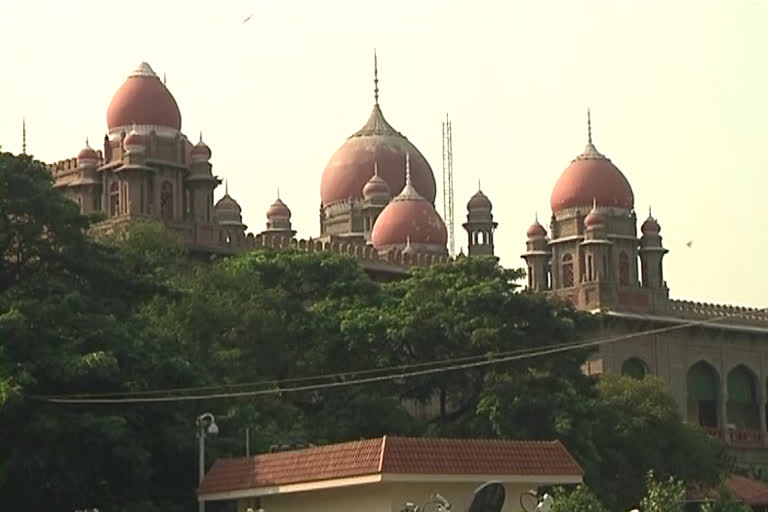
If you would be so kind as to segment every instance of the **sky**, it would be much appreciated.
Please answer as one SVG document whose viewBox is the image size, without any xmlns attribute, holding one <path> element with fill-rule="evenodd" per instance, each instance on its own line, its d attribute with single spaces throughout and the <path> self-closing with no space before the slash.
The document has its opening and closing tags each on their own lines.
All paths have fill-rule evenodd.
<svg viewBox="0 0 768 512">
<path fill-rule="evenodd" d="M 22 117 L 27 119 L 27 151 L 46 163 L 76 156 L 88 136 L 98 149 L 106 129 L 106 110 L 113 94 L 139 62 L 148 61 L 158 75 L 164 74 L 182 113 L 182 130 L 194 142 L 201 131 L 213 154 L 214 173 L 228 180 L 230 192 L 242 206 L 245 224 L 256 234 L 265 228 L 265 212 L 278 190 L 292 211 L 294 227 L 302 238 L 319 235 L 320 176 L 332 153 L 366 122 L 373 104 L 373 50 L 378 52 L 380 103 L 387 120 L 421 150 L 441 183 L 442 155 L 441 124 L 447 112 L 452 122 L 457 247 L 466 247 L 465 204 L 480 183 L 494 204 L 496 252 L 505 267 L 522 267 L 526 230 L 536 215 L 548 226 L 550 194 L 556 179 L 586 144 L 586 109 L 591 108 L 594 145 L 620 168 L 632 184 L 640 223 L 651 206 L 661 225 L 666 248 L 665 276 L 674 299 L 768 307 L 768 273 L 764 270 L 768 244 L 768 30 L 768 1 L 551 0 L 547 2 L 511 1 L 390 0 L 386 2 L 326 0 L 151 1 L 113 2 L 24 0 L 0 6 L 0 141 L 5 151 L 20 152 Z"/>
</svg>

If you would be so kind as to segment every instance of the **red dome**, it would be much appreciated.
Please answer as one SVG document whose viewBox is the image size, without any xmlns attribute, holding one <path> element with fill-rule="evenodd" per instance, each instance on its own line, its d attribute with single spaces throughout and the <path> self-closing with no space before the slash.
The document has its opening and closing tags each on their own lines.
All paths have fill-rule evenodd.
<svg viewBox="0 0 768 512">
<path fill-rule="evenodd" d="M 376 249 L 382 249 L 392 246 L 404 246 L 412 243 L 436 246 L 436 248 L 445 249 L 447 242 L 447 228 L 432 204 L 420 195 L 412 184 L 408 162 L 408 158 L 406 154 L 406 183 L 401 193 L 388 204 L 377 218 L 373 228 L 372 239 L 373 244 Z"/>
<path fill-rule="evenodd" d="M 467 209 L 471 211 L 472 210 L 481 210 L 488 211 L 492 209 L 492 204 L 488 197 L 479 189 L 470 199 L 467 204 Z"/>
<path fill-rule="evenodd" d="M 113 96 L 107 111 L 107 122 L 109 130 L 122 126 L 136 125 L 158 125 L 181 130 L 181 115 L 175 99 L 146 62 L 142 62 L 137 69 L 133 71 Z"/>
<path fill-rule="evenodd" d="M 537 218 L 528 229 L 526 233 L 528 238 L 546 237 L 546 231 L 544 227 L 539 223 Z"/>
<path fill-rule="evenodd" d="M 123 141 L 123 147 L 128 150 L 132 146 L 144 146 L 144 138 L 140 135 L 134 130 L 127 135 Z"/>
<path fill-rule="evenodd" d="M 391 191 L 403 189 L 404 184 L 403 167 L 406 153 L 411 154 L 411 164 L 413 185 L 420 194 L 433 205 L 436 193 L 436 184 L 432 170 L 425 158 L 406 138 L 392 128 L 385 120 L 378 105 L 375 105 L 372 114 L 363 128 L 353 135 L 333 154 L 323 172 L 321 180 L 321 201 L 324 206 L 337 201 L 363 197 L 363 189 L 373 174 L 374 161 L 378 164 L 378 173 L 388 185 Z"/>
<path fill-rule="evenodd" d="M 86 139 L 86 146 L 78 154 L 77 158 L 79 161 L 86 160 L 98 160 L 99 156 L 97 152 L 92 148 L 90 146 Z"/>
<path fill-rule="evenodd" d="M 208 161 L 211 156 L 211 151 L 209 147 L 203 142 L 201 133 L 200 138 L 198 143 L 194 145 L 191 151 L 191 154 L 194 160 L 199 161 Z"/>
<path fill-rule="evenodd" d="M 657 220 L 652 217 L 649 211 L 649 216 L 644 222 L 641 227 L 641 232 L 645 235 L 655 235 L 659 234 L 661 229 L 659 224 L 658 224 Z"/>
<path fill-rule="evenodd" d="M 593 199 L 593 204 L 592 209 L 589 213 L 584 220 L 584 226 L 587 228 L 591 228 L 605 225 L 605 219 L 601 213 L 597 209 L 597 203 L 596 199 Z"/>
<path fill-rule="evenodd" d="M 291 211 L 280 198 L 278 198 L 268 209 L 265 216 L 269 219 L 277 217 L 291 218 Z"/>
<path fill-rule="evenodd" d="M 556 183 L 551 195 L 551 209 L 555 212 L 570 208 L 590 206 L 595 199 L 600 206 L 632 209 L 634 204 L 634 196 L 629 182 L 619 169 L 607 158 L 598 152 L 590 142 L 583 153 L 574 159 L 561 175 Z"/>
</svg>

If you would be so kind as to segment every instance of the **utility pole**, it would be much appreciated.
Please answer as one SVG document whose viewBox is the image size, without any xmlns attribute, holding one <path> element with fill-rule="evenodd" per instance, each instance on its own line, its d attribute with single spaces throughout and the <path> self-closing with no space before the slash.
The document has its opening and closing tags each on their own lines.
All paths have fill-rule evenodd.
<svg viewBox="0 0 768 512">
<path fill-rule="evenodd" d="M 443 157 L 442 178 L 443 200 L 443 218 L 446 223 L 448 232 L 449 252 L 450 257 L 455 257 L 454 214 L 454 182 L 452 152 L 452 126 L 447 113 L 445 120 L 442 124 L 442 143 Z"/>
</svg>

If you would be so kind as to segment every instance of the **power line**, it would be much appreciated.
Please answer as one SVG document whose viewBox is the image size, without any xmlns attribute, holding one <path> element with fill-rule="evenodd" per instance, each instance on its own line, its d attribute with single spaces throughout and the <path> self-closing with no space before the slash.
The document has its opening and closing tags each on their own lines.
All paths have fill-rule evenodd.
<svg viewBox="0 0 768 512">
<path fill-rule="evenodd" d="M 272 381 L 277 386 L 269 389 L 234 392 L 154 397 L 105 398 L 79 398 L 78 395 L 42 396 L 31 397 L 51 403 L 84 404 L 149 403 L 176 402 L 194 400 L 226 399 L 270 395 L 293 392 L 308 391 L 337 388 L 423 376 L 492 365 L 521 360 L 611 343 L 646 335 L 659 334 L 731 318 L 739 315 L 730 315 L 716 318 L 694 321 L 672 326 L 636 332 L 614 337 L 583 342 L 568 343 L 539 350 L 532 350 L 527 353 L 518 353 L 507 356 L 489 358 L 485 360 L 391 374 L 350 380 L 288 387 L 279 387 L 280 381 Z M 412 366 L 422 366 L 445 363 L 450 360 L 421 363 Z M 378 369 L 366 370 L 357 373 L 383 371 Z M 331 374 L 320 378 L 329 378 L 343 374 Z M 486 356 L 471 356 L 467 359 L 482 357 Z M 463 359 L 458 357 L 455 361 Z M 289 382 L 289 379 L 281 382 Z"/>
</svg>

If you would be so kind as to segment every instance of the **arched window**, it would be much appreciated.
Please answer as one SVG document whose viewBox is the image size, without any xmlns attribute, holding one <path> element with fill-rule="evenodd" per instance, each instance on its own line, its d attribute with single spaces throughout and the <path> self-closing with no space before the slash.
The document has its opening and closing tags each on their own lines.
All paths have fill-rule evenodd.
<svg viewBox="0 0 768 512">
<path fill-rule="evenodd" d="M 161 186 L 160 193 L 160 206 L 161 216 L 163 220 L 173 220 L 173 187 L 171 183 L 167 181 L 164 181 Z"/>
<path fill-rule="evenodd" d="M 756 430 L 760 428 L 759 413 L 755 381 L 755 377 L 751 371 L 743 365 L 739 365 L 729 372 L 727 380 L 728 390 L 727 415 L 727 423 L 733 425 L 738 429 L 752 429 Z"/>
<path fill-rule="evenodd" d="M 562 287 L 570 287 L 574 286 L 573 256 L 569 253 L 563 256 L 562 261 Z"/>
<path fill-rule="evenodd" d="M 619 256 L 619 284 L 622 286 L 629 286 L 629 275 L 630 271 L 629 262 L 629 258 L 625 252 L 621 252 Z"/>
<path fill-rule="evenodd" d="M 703 361 L 699 361 L 689 369 L 687 377 L 688 417 L 689 421 L 705 427 L 718 428 L 718 377 L 714 367 Z"/>
<path fill-rule="evenodd" d="M 109 188 L 109 213 L 110 217 L 114 217 L 119 215 L 120 197 L 120 193 L 119 186 L 118 182 L 112 182 Z"/>
<path fill-rule="evenodd" d="M 631 377 L 639 380 L 643 379 L 648 373 L 647 365 L 639 358 L 630 358 L 625 361 L 622 366 L 621 371 L 621 375 Z"/>
</svg>

